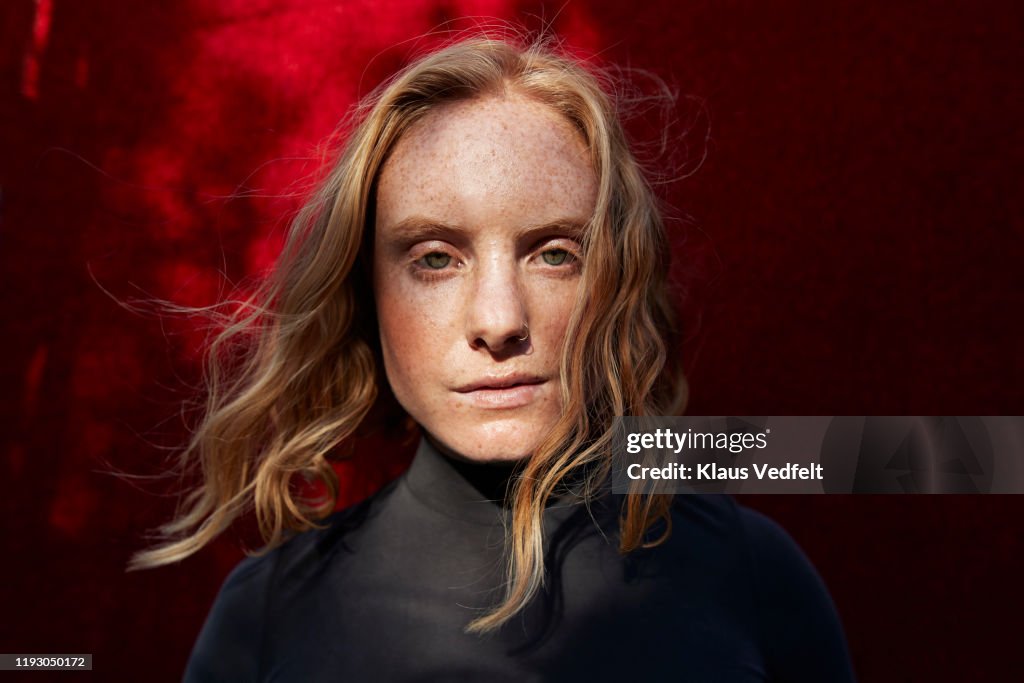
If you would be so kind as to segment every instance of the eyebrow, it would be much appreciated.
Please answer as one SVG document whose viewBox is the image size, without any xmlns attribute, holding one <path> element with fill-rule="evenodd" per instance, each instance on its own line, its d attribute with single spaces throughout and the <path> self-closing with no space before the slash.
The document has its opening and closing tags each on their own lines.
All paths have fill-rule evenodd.
<svg viewBox="0 0 1024 683">
<path fill-rule="evenodd" d="M 395 238 L 399 240 L 423 239 L 433 237 L 439 238 L 464 235 L 471 231 L 464 227 L 415 215 L 403 219 L 391 226 L 388 232 Z M 582 237 L 589 220 L 578 218 L 562 218 L 526 227 L 516 230 L 520 238 L 553 233 L 561 233 L 576 239 Z"/>
</svg>

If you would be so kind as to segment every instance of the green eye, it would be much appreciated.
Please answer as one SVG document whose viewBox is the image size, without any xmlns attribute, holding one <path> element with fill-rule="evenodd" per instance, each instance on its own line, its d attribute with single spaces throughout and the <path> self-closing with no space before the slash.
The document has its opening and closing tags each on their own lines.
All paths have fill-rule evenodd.
<svg viewBox="0 0 1024 683">
<path fill-rule="evenodd" d="M 562 265 L 569 256 L 568 252 L 563 249 L 552 249 L 542 252 L 542 257 L 545 263 L 553 266 Z"/>
<path fill-rule="evenodd" d="M 423 256 L 423 261 L 430 269 L 442 269 L 449 265 L 451 258 L 449 255 L 438 252 L 433 252 Z"/>
</svg>

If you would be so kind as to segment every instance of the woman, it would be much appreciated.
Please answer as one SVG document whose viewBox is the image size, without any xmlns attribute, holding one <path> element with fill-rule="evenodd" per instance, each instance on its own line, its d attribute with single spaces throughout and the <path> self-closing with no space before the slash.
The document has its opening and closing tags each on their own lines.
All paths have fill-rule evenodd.
<svg viewBox="0 0 1024 683">
<path fill-rule="evenodd" d="M 181 560 L 203 546 L 252 505 L 268 549 L 241 562 L 225 581 L 191 655 L 186 680 L 525 680 L 852 681 L 842 630 L 823 583 L 791 539 L 776 524 L 722 496 L 612 495 L 609 486 L 611 419 L 617 415 L 677 414 L 685 399 L 666 284 L 668 249 L 655 201 L 628 149 L 613 103 L 587 68 L 543 46 L 477 38 L 449 46 L 406 68 L 370 99 L 329 177 L 297 218 L 274 274 L 210 350 L 210 403 L 188 451 L 201 462 L 205 478 L 185 515 L 164 529 L 173 540 L 136 558 L 136 567 Z M 329 458 L 368 425 L 396 425 L 387 407 L 394 400 L 423 433 L 410 470 L 365 502 L 328 516 L 334 498 L 315 506 L 294 492 L 295 483 L 314 476 L 338 490 Z"/>
</svg>

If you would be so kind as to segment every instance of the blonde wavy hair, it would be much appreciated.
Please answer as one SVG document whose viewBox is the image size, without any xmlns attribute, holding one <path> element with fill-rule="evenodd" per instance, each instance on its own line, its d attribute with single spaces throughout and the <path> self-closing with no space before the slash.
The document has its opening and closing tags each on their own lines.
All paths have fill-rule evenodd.
<svg viewBox="0 0 1024 683">
<path fill-rule="evenodd" d="M 614 92 L 596 69 L 569 56 L 549 42 L 474 37 L 456 42 L 418 59 L 376 90 L 357 110 L 355 124 L 337 160 L 292 223 L 283 251 L 268 277 L 226 320 L 206 352 L 206 406 L 180 461 L 201 468 L 202 483 L 184 498 L 179 516 L 157 529 L 162 543 L 133 555 L 128 569 L 150 568 L 179 561 L 200 550 L 242 515 L 254 510 L 266 552 L 296 533 L 313 528 L 336 507 L 338 480 L 332 462 L 365 424 L 381 417 L 376 408 L 389 393 L 383 375 L 365 246 L 372 227 L 375 183 L 382 164 L 402 134 L 429 112 L 444 104 L 514 90 L 549 106 L 572 123 L 587 145 L 600 187 L 595 212 L 582 240 L 581 297 L 571 314 L 560 359 L 562 416 L 527 464 L 511 490 L 512 520 L 507 530 L 507 580 L 503 602 L 467 625 L 468 633 L 493 631 L 523 608 L 545 583 L 542 521 L 546 503 L 571 473 L 587 472 L 582 491 L 590 497 L 610 472 L 612 418 L 625 415 L 669 415 L 682 413 L 687 392 L 676 345 L 678 334 L 667 285 L 669 248 L 658 203 L 628 145 Z M 671 532 L 670 495 L 636 494 L 627 495 L 620 514 L 619 552 L 660 544 Z M 312 501 L 294 492 L 296 477 L 325 484 L 327 499 Z M 663 534 L 651 541 L 649 532 L 659 519 L 666 523 Z"/>
</svg>

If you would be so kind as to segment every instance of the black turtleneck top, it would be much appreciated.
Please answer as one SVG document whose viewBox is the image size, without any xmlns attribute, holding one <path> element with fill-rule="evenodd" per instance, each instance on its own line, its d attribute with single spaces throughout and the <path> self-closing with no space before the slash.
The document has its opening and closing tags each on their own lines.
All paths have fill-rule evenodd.
<svg viewBox="0 0 1024 683">
<path fill-rule="evenodd" d="M 502 597 L 504 523 L 512 517 L 501 500 L 512 467 L 464 462 L 445 456 L 424 438 L 408 471 L 368 500 L 326 518 L 327 529 L 303 532 L 265 555 L 243 559 L 225 580 L 194 646 L 185 674 L 185 681 L 487 681 L 531 681 L 842 682 L 854 680 L 837 612 L 822 581 L 793 540 L 774 522 L 725 495 L 676 495 L 671 538 L 662 545 L 621 556 L 617 553 L 616 530 L 621 496 L 606 494 L 590 505 L 554 503 L 545 512 L 547 583 L 528 606 L 496 632 L 485 636 L 465 634 L 463 627 Z"/>
</svg>

